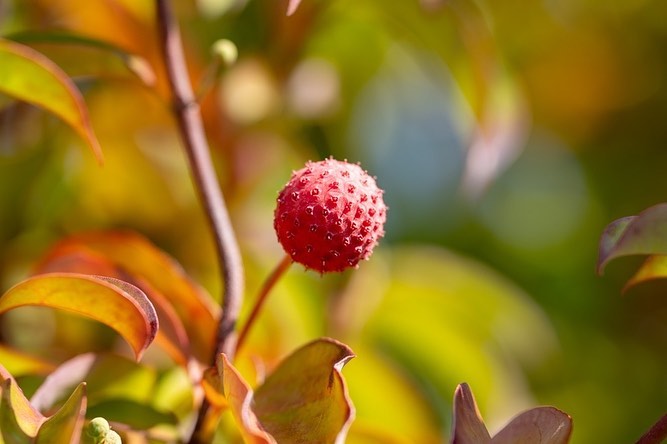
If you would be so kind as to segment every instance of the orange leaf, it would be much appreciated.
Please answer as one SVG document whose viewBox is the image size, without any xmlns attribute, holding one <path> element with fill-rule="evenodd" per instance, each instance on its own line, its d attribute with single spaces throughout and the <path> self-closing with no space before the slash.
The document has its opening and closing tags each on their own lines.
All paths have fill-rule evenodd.
<svg viewBox="0 0 667 444">
<path fill-rule="evenodd" d="M 42 306 L 55 308 L 79 314 L 101 322 L 118 332 L 130 345 L 138 359 L 153 340 L 158 330 L 158 320 L 153 306 L 142 291 L 131 285 L 114 279 L 69 273 L 53 273 L 32 277 L 10 288 L 0 299 L 0 313 L 23 306 Z"/>
<path fill-rule="evenodd" d="M 10 96 L 44 108 L 59 117 L 78 133 L 86 142 L 92 150 L 98 161 L 102 164 L 103 158 L 101 148 L 90 124 L 87 110 L 81 94 L 67 75 L 57 65 L 40 53 L 29 47 L 0 38 L 0 64 L 3 68 L 0 72 L 0 91 Z"/>
</svg>

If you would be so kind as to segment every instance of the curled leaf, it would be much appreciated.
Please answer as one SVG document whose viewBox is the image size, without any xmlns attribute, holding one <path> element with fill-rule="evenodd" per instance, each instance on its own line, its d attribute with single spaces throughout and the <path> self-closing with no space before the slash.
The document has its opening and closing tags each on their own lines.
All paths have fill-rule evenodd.
<svg viewBox="0 0 667 444">
<path fill-rule="evenodd" d="M 95 232 L 81 235 L 62 240 L 47 253 L 37 268 L 38 272 L 63 271 L 71 271 L 120 277 L 142 288 L 157 308 L 163 325 L 164 334 L 172 346 L 172 351 L 178 350 L 181 357 L 172 355 L 179 361 L 185 361 L 190 355 L 190 343 L 192 347 L 192 352 L 201 362 L 210 362 L 210 357 L 216 332 L 219 308 L 205 291 L 190 279 L 179 264 L 171 257 L 159 249 L 144 237 L 132 232 Z"/>
<path fill-rule="evenodd" d="M 52 416 L 47 419 L 40 427 L 35 440 L 35 444 L 74 444 L 79 443 L 85 417 L 87 404 L 85 383 L 81 383 L 61 408 Z"/>
<path fill-rule="evenodd" d="M 158 329 L 158 319 L 153 306 L 142 291 L 128 284 L 122 288 L 106 279 L 93 276 L 70 273 L 52 273 L 32 277 L 10 288 L 0 299 L 0 313 L 23 306 L 41 306 L 59 309 L 79 314 L 106 324 L 120 334 L 130 345 L 138 359 L 154 339 Z"/>
<path fill-rule="evenodd" d="M 572 421 L 569 415 L 553 407 L 537 407 L 520 414 L 510 421 L 499 433 L 495 435 L 491 441 L 492 444 L 565 444 L 569 442 L 572 429 Z"/>
<path fill-rule="evenodd" d="M 598 273 L 602 274 L 604 268 L 608 262 L 617 257 L 632 255 L 652 254 L 667 255 L 667 203 L 662 203 L 649 208 L 635 216 L 624 217 L 613 222 L 605 228 L 600 241 L 597 267 Z"/>
<path fill-rule="evenodd" d="M 452 441 L 453 444 L 482 444 L 491 442 L 491 438 L 484 423 L 471 390 L 467 383 L 461 383 L 456 389 L 454 397 L 454 411 Z"/>
<path fill-rule="evenodd" d="M 35 437 L 40 426 L 46 419 L 37 410 L 33 408 L 14 379 L 10 377 L 5 379 L 1 386 L 2 396 L 0 400 L 0 432 L 5 441 L 9 443 L 18 442 L 29 442 Z"/>
<path fill-rule="evenodd" d="M 82 96 L 74 84 L 64 72 L 50 60 L 43 55 L 29 47 L 4 39 L 0 39 L 0 87 L 0 91 L 10 96 L 44 108 L 59 117 L 77 132 L 92 150 L 100 164 L 103 160 L 101 148 L 90 124 L 89 117 Z"/>
</svg>

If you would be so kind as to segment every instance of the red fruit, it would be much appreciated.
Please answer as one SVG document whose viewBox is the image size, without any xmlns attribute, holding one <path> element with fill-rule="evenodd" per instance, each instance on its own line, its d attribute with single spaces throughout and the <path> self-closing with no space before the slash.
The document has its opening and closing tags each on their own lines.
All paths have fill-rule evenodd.
<svg viewBox="0 0 667 444">
<path fill-rule="evenodd" d="M 359 260 L 368 259 L 382 234 L 387 210 L 382 198 L 383 191 L 377 187 L 375 180 L 357 165 L 332 159 L 317 162 L 308 162 L 305 168 L 293 173 L 292 177 L 279 194 L 274 217 L 274 226 L 279 241 L 293 260 L 319 272 L 341 271 L 350 267 L 357 267 Z"/>
</svg>

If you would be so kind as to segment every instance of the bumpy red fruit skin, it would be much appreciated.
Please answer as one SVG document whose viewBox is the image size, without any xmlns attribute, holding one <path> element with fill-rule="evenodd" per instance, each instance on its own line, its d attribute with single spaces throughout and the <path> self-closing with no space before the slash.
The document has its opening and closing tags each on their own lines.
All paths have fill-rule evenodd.
<svg viewBox="0 0 667 444">
<path fill-rule="evenodd" d="M 279 242 L 294 261 L 322 273 L 342 270 L 357 266 L 360 260 L 368 259 L 378 241 L 383 235 L 387 209 L 382 198 L 383 191 L 377 187 L 376 181 L 356 164 L 330 159 L 317 162 L 308 162 L 305 168 L 295 172 L 285 187 L 280 191 L 274 216 L 274 226 Z"/>
</svg>

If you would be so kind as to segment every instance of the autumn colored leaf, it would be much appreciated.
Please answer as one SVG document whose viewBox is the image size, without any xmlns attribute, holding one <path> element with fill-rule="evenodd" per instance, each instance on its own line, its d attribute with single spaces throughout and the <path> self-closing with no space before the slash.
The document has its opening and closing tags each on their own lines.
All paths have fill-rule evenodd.
<svg viewBox="0 0 667 444">
<path fill-rule="evenodd" d="M 231 364 L 225 355 L 220 355 L 217 361 L 217 370 L 224 387 L 224 394 L 246 442 L 255 444 L 315 442 L 320 443 L 343 443 L 354 417 L 354 408 L 347 392 L 347 388 L 341 373 L 342 368 L 354 355 L 348 346 L 332 339 L 322 338 L 303 346 L 285 359 L 254 393 L 249 385 Z"/>
<path fill-rule="evenodd" d="M 138 360 L 153 340 L 158 330 L 158 320 L 153 306 L 142 291 L 128 284 L 113 279 L 70 273 L 52 273 L 32 277 L 21 282 L 8 290 L 0 299 L 0 313 L 22 306 L 41 306 L 59 309 L 79 314 L 103 323 L 115 330 L 128 342 Z"/>
<path fill-rule="evenodd" d="M 454 397 L 454 412 L 452 442 L 454 444 L 482 444 L 491 442 L 491 438 L 483 421 L 470 387 L 466 383 L 462 383 L 456 389 Z"/>
<path fill-rule="evenodd" d="M 0 433 L 6 444 L 21 443 L 25 443 L 29 442 L 36 436 L 40 426 L 45 420 L 43 416 L 35 409 L 31 405 L 14 379 L 10 377 L 3 380 L 1 387 L 2 395 L 0 402 Z"/>
<path fill-rule="evenodd" d="M 623 291 L 625 291 L 634 286 L 647 281 L 655 279 L 667 278 L 667 255 L 653 255 L 648 257 L 636 272 L 625 284 Z"/>
<path fill-rule="evenodd" d="M 6 38 L 13 41 L 24 44 L 59 44 L 65 46 L 76 46 L 95 49 L 108 54 L 120 60 L 128 71 L 133 74 L 146 85 L 151 86 L 155 83 L 156 76 L 149 64 L 144 58 L 130 53 L 126 51 L 118 46 L 106 41 L 82 35 L 63 32 L 48 32 L 25 31 L 17 33 L 11 34 Z"/>
<path fill-rule="evenodd" d="M 630 255 L 649 255 L 654 254 L 667 255 L 667 203 L 662 203 L 649 208 L 635 216 L 624 217 L 613 222 L 605 228 L 600 241 L 597 269 L 600 275 L 608 262 L 618 257 Z"/>
<path fill-rule="evenodd" d="M 80 442 L 81 432 L 85 418 L 87 404 L 85 383 L 81 383 L 61 408 L 52 416 L 47 419 L 40 427 L 35 440 L 35 444 L 76 444 Z"/>
<path fill-rule="evenodd" d="M 62 271 L 74 271 L 95 274 L 107 274 L 118 277 L 124 274 L 127 280 L 143 289 L 157 308 L 163 330 L 173 348 L 179 349 L 184 360 L 190 353 L 190 343 L 192 347 L 192 352 L 201 362 L 209 362 L 217 327 L 219 308 L 205 291 L 190 279 L 179 264 L 171 257 L 153 245 L 149 240 L 133 232 L 95 232 L 65 239 L 54 246 L 45 256 L 37 268 L 37 272 Z"/>
<path fill-rule="evenodd" d="M 520 414 L 510 421 L 499 433 L 495 435 L 491 441 L 492 444 L 565 444 L 569 442 L 570 437 L 572 430 L 572 422 L 570 416 L 559 410 L 553 407 L 537 407 Z"/>
<path fill-rule="evenodd" d="M 79 134 L 92 150 L 100 164 L 103 160 L 101 148 L 90 124 L 88 113 L 81 95 L 75 85 L 63 71 L 50 60 L 38 52 L 24 45 L 0 38 L 0 64 L 3 68 L 0 72 L 0 92 L 43 108 L 58 116 Z"/>
</svg>

